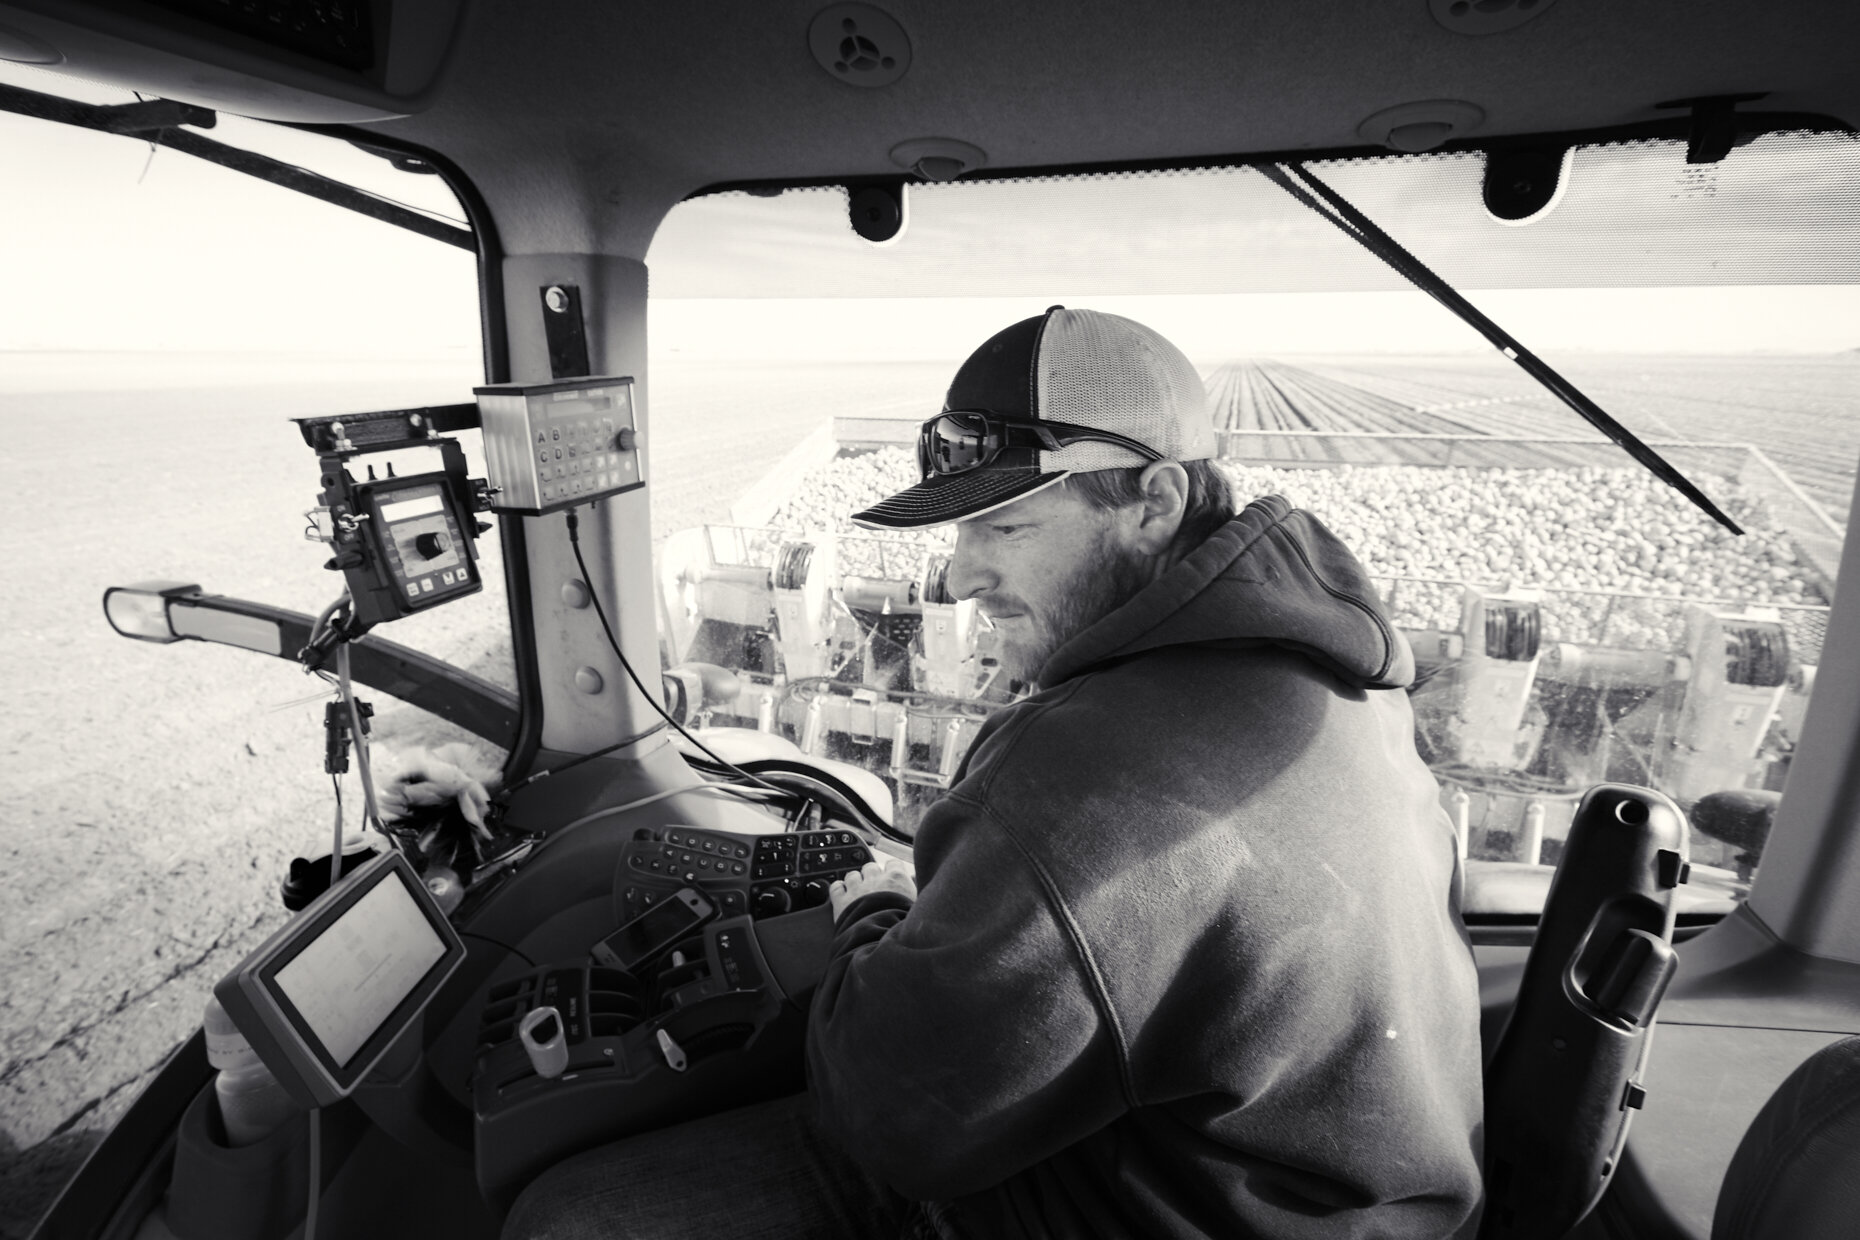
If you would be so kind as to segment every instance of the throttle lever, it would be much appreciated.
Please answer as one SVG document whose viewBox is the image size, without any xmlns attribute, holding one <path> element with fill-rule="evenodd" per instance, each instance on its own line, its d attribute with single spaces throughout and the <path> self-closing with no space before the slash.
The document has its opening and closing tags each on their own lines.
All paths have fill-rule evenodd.
<svg viewBox="0 0 1860 1240">
<path fill-rule="evenodd" d="M 543 1006 L 532 1010 L 523 1018 L 518 1029 L 519 1038 L 537 1075 L 546 1079 L 553 1079 L 562 1075 L 568 1064 L 565 1029 L 557 1009 L 552 1006 Z"/>
</svg>

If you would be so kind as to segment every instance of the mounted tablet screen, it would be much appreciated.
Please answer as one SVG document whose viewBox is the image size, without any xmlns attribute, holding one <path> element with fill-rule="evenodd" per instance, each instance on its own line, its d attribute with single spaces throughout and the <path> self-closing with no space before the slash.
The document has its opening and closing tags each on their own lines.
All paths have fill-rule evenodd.
<svg viewBox="0 0 1860 1240">
<path fill-rule="evenodd" d="M 403 857 L 390 854 L 369 862 L 294 918 L 216 986 L 216 995 L 268 1067 L 299 1101 L 323 1106 L 345 1097 L 394 1041 L 405 1031 L 464 957 L 463 945 Z"/>
<path fill-rule="evenodd" d="M 347 1066 L 366 1042 L 445 954 L 446 945 L 401 882 L 379 882 L 275 973 L 275 984 L 337 1066 Z"/>
</svg>

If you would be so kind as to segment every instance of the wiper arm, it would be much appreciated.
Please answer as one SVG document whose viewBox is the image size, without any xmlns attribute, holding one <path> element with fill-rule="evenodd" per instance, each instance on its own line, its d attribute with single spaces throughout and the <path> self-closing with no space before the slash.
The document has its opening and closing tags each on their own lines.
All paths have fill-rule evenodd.
<svg viewBox="0 0 1860 1240">
<path fill-rule="evenodd" d="M 434 218 L 379 196 L 288 163 L 207 138 L 176 127 L 183 124 L 211 127 L 216 116 L 211 110 L 165 100 L 115 106 L 85 104 L 0 83 L 0 110 L 153 142 L 433 239 L 476 252 L 477 244 L 473 230 Z"/>
<path fill-rule="evenodd" d="M 1558 398 L 1661 479 L 1679 491 L 1704 512 L 1735 535 L 1745 532 L 1692 482 L 1571 383 L 1476 308 L 1468 300 L 1301 163 L 1253 164 L 1261 174 L 1337 227 L 1416 286 L 1452 311 Z"/>
</svg>

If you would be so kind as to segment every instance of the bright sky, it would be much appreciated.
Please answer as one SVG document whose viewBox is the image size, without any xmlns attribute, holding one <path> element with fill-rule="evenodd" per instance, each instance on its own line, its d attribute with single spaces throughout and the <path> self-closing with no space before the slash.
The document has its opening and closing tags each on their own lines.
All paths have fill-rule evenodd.
<svg viewBox="0 0 1860 1240">
<path fill-rule="evenodd" d="M 701 200 L 676 209 L 651 253 L 653 351 L 686 357 L 817 360 L 958 359 L 997 327 L 1060 302 L 1120 312 L 1155 326 L 1199 362 L 1286 352 L 1464 352 L 1488 346 L 1420 293 L 1394 290 L 1388 274 L 1251 174 L 1234 174 L 1234 201 L 1253 205 L 1230 220 L 1204 221 L 1213 175 L 1062 186 L 1024 182 L 985 200 L 946 188 L 917 195 L 904 244 L 879 252 L 850 237 L 835 194 Z M 128 350 L 339 353 L 366 358 L 475 354 L 479 341 L 472 255 L 180 154 L 128 139 L 0 114 L 0 149 L 9 187 L 0 197 L 0 262 L 9 294 L 0 301 L 0 350 Z M 1825 233 L 1795 232 L 1733 212 L 1754 253 L 1732 285 L 1508 290 L 1489 281 L 1542 271 L 1550 283 L 1587 264 L 1593 279 L 1623 270 L 1644 286 L 1658 270 L 1716 271 L 1724 250 L 1667 235 L 1618 251 L 1623 175 L 1599 162 L 1572 183 L 1598 187 L 1587 217 L 1574 190 L 1536 233 L 1555 261 L 1537 260 L 1515 235 L 1480 218 L 1464 164 L 1409 162 L 1453 209 L 1417 210 L 1414 186 L 1389 190 L 1374 168 L 1336 170 L 1331 178 L 1424 254 L 1437 254 L 1449 279 L 1461 268 L 1471 299 L 1533 348 L 1547 352 L 1827 352 L 1860 347 L 1860 283 L 1750 284 L 1752 269 L 1800 276 L 1812 245 L 1828 245 L 1825 213 L 1798 214 Z M 438 179 L 404 174 L 344 143 L 225 117 L 211 136 L 273 154 L 441 214 L 459 211 Z M 1649 210 L 1672 212 L 1685 197 L 1736 196 L 1750 186 L 1691 179 L 1649 181 Z M 0 81 L 101 103 L 126 94 L 7 64 Z M 1851 207 L 1831 228 L 1842 262 L 1855 262 Z M 1768 184 L 1780 174 L 1759 158 L 1740 176 Z M 1347 291 L 1284 291 L 1315 279 Z M 974 256 L 975 236 L 997 237 L 995 252 Z M 1066 201 L 1090 201 L 1074 220 L 1057 216 Z M 874 288 L 918 296 L 859 297 Z M 1789 190 L 1826 198 L 1825 185 Z M 1132 218 L 1155 229 L 1133 237 Z"/>
<path fill-rule="evenodd" d="M 1046 296 L 1014 298 L 659 300 L 650 307 L 654 347 L 692 359 L 823 360 L 960 360 L 992 332 L 1056 303 L 1120 313 L 1155 328 L 1199 364 L 1219 363 L 1240 356 L 1279 356 L 1304 353 L 1444 353 L 1491 350 L 1483 338 L 1421 292 L 1129 296 L 1052 293 Z M 1745 286 L 1734 288 L 1475 291 L 1468 298 L 1533 350 L 1543 352 L 1745 353 L 1750 352 L 1826 353 L 1860 346 L 1860 287 L 1841 285 L 1781 287 Z"/>
<path fill-rule="evenodd" d="M 0 349 L 311 351 L 422 353 L 479 347 L 475 260 L 471 254 L 182 154 L 113 135 L 0 113 L 0 166 L 6 169 L 6 191 L 0 194 L 0 270 L 5 270 L 7 295 L 0 299 Z M 207 136 L 241 146 L 264 142 L 264 151 L 417 206 L 458 216 L 457 203 L 437 177 L 404 174 L 345 143 L 224 116 Z M 0 64 L 0 82 L 96 102 L 116 102 L 123 93 Z"/>
</svg>

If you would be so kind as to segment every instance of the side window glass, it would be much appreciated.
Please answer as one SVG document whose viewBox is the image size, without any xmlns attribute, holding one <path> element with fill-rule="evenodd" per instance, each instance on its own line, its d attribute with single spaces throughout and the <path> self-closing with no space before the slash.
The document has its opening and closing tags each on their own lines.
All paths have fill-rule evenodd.
<svg viewBox="0 0 1860 1240">
<path fill-rule="evenodd" d="M 289 417 L 465 401 L 482 377 L 474 254 L 167 149 L 119 136 L 0 113 L 6 192 L 0 195 L 0 407 L 10 446 L 8 631 L 0 671 L 11 688 L 5 730 L 8 865 L 0 886 L 0 934 L 9 996 L 0 1009 L 0 1231 L 29 1224 L 178 1042 L 193 1032 L 212 984 L 285 917 L 278 890 L 291 858 L 328 850 L 335 799 L 322 763 L 325 686 L 286 660 L 203 641 L 154 646 L 118 638 L 101 614 L 104 588 L 158 579 L 316 615 L 342 590 L 326 547 L 302 536 L 318 491 L 317 461 Z M 464 216 L 439 177 L 398 172 L 384 159 L 330 139 L 224 116 L 205 136 L 287 161 L 461 224 Z M 501 568 L 495 536 L 481 541 L 484 593 L 378 632 L 512 688 Z M 367 689 L 383 746 L 466 739 L 434 718 Z M 9 85 L 95 104 L 134 103 L 130 94 L 11 65 L 0 76 Z M 349 825 L 359 823 L 360 789 L 353 767 L 342 782 Z M 471 762 L 496 769 L 496 746 L 471 741 Z M 463 437 L 477 473 L 483 468 L 474 433 Z"/>
</svg>

